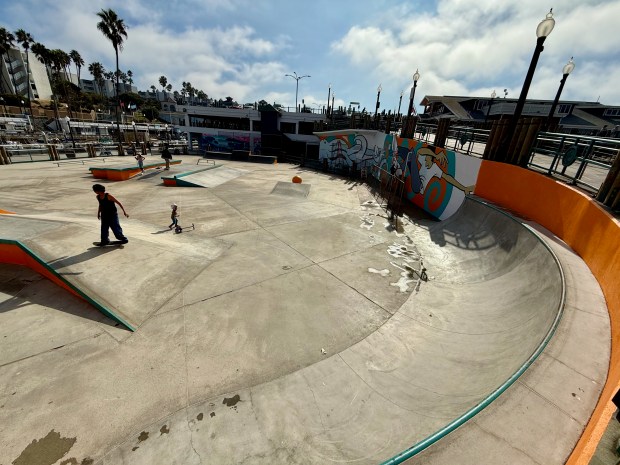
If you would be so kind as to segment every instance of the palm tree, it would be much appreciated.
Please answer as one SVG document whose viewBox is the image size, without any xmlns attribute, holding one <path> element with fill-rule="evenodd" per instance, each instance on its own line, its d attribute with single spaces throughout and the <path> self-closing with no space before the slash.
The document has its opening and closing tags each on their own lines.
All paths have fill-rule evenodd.
<svg viewBox="0 0 620 465">
<path fill-rule="evenodd" d="M 133 72 L 130 70 L 128 70 L 126 74 L 127 74 L 128 81 L 131 87 L 133 84 Z"/>
<path fill-rule="evenodd" d="M 28 53 L 31 46 L 34 42 L 34 40 L 31 35 L 31 34 L 22 29 L 18 29 L 15 33 L 16 38 L 26 52 L 26 74 L 28 95 L 30 114 L 32 118 L 31 88 L 30 81 L 29 55 Z"/>
<path fill-rule="evenodd" d="M 116 62 L 116 69 L 118 74 L 119 68 L 119 50 L 122 51 L 123 47 L 124 38 L 127 39 L 127 34 L 126 27 L 123 20 L 119 18 L 117 14 L 112 9 L 102 10 L 96 14 L 102 20 L 97 23 L 97 29 L 101 31 L 104 36 L 111 42 L 115 52 Z M 117 101 L 116 110 L 117 128 L 119 140 L 119 144 L 121 142 L 120 123 L 120 99 L 118 90 L 119 84 L 117 74 L 116 85 L 116 97 Z"/>
<path fill-rule="evenodd" d="M 34 43 L 31 48 L 32 51 L 39 61 L 44 64 L 46 71 L 47 76 L 50 83 L 52 82 L 51 72 L 52 60 L 52 55 L 50 50 L 46 48 L 43 44 L 39 43 Z M 58 106 L 55 92 L 53 92 L 52 97 L 54 104 L 54 112 L 57 120 L 59 119 Z"/>
<path fill-rule="evenodd" d="M 167 79 L 166 77 L 162 75 L 159 79 L 159 83 L 161 86 L 163 90 L 164 96 L 164 100 L 167 100 L 167 97 L 165 92 L 166 90 L 167 83 Z"/>
<path fill-rule="evenodd" d="M 155 85 L 151 85 L 150 88 L 155 96 L 156 93 L 156 87 Z"/>
<path fill-rule="evenodd" d="M 97 85 L 97 90 L 99 91 L 99 95 L 103 96 L 103 89 L 104 79 L 103 74 L 105 73 L 105 69 L 102 64 L 97 61 L 88 65 L 88 72 L 92 75 L 94 80 Z"/>
<path fill-rule="evenodd" d="M 169 92 L 173 91 L 172 90 L 172 84 L 169 84 L 166 86 L 166 90 Z"/>
<path fill-rule="evenodd" d="M 91 74 L 96 82 L 99 92 L 103 97 L 104 76 L 105 70 L 103 66 L 100 62 L 95 62 L 88 65 L 88 70 Z"/>
<path fill-rule="evenodd" d="M 72 61 L 76 67 L 77 74 L 78 86 L 80 86 L 80 82 L 81 68 L 85 63 L 80 54 L 75 50 L 71 50 L 69 54 L 69 56 Z"/>
<path fill-rule="evenodd" d="M 67 74 L 67 69 L 71 62 L 68 54 L 60 49 L 54 49 L 50 51 L 50 59 L 52 68 L 56 73 L 56 80 L 59 86 L 62 82 L 62 86 L 65 96 L 66 103 L 70 105 L 70 98 L 69 93 L 67 89 L 67 83 L 68 79 Z M 69 105 L 69 112 L 71 117 L 73 116 L 72 113 L 71 106 Z M 64 74 L 64 79 L 61 75 L 61 70 Z"/>
<path fill-rule="evenodd" d="M 12 63 L 11 59 L 9 55 L 9 50 L 14 47 L 14 43 L 15 39 L 14 35 L 3 27 L 0 30 L 0 55 L 6 55 L 6 60 L 9 64 L 11 78 L 15 95 L 17 96 L 17 88 L 13 71 Z"/>
</svg>

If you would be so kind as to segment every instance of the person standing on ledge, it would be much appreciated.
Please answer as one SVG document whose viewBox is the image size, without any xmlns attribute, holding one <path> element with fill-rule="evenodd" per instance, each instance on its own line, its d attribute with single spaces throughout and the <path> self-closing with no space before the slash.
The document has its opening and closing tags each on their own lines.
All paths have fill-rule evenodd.
<svg viewBox="0 0 620 465">
<path fill-rule="evenodd" d="M 97 245 L 102 246 L 110 244 L 109 235 L 110 228 L 118 241 L 123 244 L 128 243 L 128 239 L 124 235 L 119 221 L 117 209 L 115 204 L 118 204 L 124 213 L 125 217 L 129 218 L 122 204 L 112 195 L 105 192 L 105 186 L 98 184 L 92 186 L 93 190 L 96 194 L 99 205 L 98 212 L 98 217 L 101 221 L 101 242 Z"/>
<path fill-rule="evenodd" d="M 161 158 L 163 158 L 165 160 L 166 166 L 165 170 L 169 170 L 170 168 L 170 161 L 172 158 L 172 156 L 169 150 L 167 145 L 165 145 L 163 150 L 162 153 Z"/>
</svg>

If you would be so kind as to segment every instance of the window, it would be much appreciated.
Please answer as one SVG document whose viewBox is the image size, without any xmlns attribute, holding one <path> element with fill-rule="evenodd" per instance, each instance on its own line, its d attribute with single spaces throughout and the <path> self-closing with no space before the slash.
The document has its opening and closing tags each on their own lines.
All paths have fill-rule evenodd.
<svg viewBox="0 0 620 465">
<path fill-rule="evenodd" d="M 280 129 L 282 133 L 293 134 L 297 133 L 296 132 L 296 127 L 295 123 L 280 122 Z"/>
<path fill-rule="evenodd" d="M 606 109 L 604 113 L 604 116 L 620 116 L 620 109 Z"/>
<path fill-rule="evenodd" d="M 557 114 L 566 114 L 570 113 L 571 107 L 571 105 L 567 104 L 560 104 L 562 105 L 558 105 L 557 112 Z"/>
</svg>

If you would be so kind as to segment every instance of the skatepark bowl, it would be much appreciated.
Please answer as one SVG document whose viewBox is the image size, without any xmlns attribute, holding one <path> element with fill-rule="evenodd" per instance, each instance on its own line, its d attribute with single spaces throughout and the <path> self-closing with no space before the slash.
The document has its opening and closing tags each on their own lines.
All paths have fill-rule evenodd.
<svg viewBox="0 0 620 465">
<path fill-rule="evenodd" d="M 287 164 L 267 165 L 222 160 L 223 167 L 200 172 L 200 188 L 163 186 L 160 171 L 118 182 L 101 181 L 130 213 L 120 220 L 129 245 L 97 249 L 99 230 L 92 184 L 97 182 L 82 165 L 60 166 L 44 163 L 4 166 L 0 172 L 0 303 L 0 464 L 268 464 L 482 463 L 564 464 L 581 435 L 604 386 L 609 360 L 609 319 L 600 288 L 582 260 L 554 235 L 472 196 L 453 217 L 439 223 L 421 213 L 404 215 L 395 230 L 365 184 Z M 179 204 L 181 225 L 195 223 L 195 230 L 177 234 L 168 229 L 170 202 Z M 574 270 L 589 287 L 587 303 L 578 303 Z M 170 169 L 171 176 L 191 170 L 191 155 Z M 288 185 L 295 174 L 303 179 L 302 188 Z"/>
</svg>

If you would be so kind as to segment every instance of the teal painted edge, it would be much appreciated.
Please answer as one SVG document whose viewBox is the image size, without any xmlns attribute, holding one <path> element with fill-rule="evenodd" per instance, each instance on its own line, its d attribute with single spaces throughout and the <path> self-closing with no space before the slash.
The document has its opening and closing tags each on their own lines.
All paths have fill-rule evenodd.
<svg viewBox="0 0 620 465">
<path fill-rule="evenodd" d="M 135 166 L 120 168 L 116 168 L 107 166 L 93 167 L 89 167 L 89 171 L 97 170 L 102 171 L 119 171 L 138 170 L 141 168 L 136 164 Z M 152 168 L 160 166 L 165 166 L 165 162 L 155 162 L 157 163 L 145 164 L 144 167 L 145 169 Z M 169 163 L 174 165 L 181 164 L 182 160 L 174 160 Z"/>
<path fill-rule="evenodd" d="M 73 290 L 85 300 L 102 313 L 110 318 L 126 327 L 130 331 L 134 332 L 135 328 L 123 319 L 107 308 L 86 294 L 80 289 L 68 281 L 52 268 L 35 253 L 25 245 L 19 241 L 16 240 L 0 239 L 0 243 L 3 244 L 16 245 L 30 256 L 66 285 Z"/>
<path fill-rule="evenodd" d="M 187 172 L 172 176 L 162 176 L 161 179 L 168 180 L 176 180 L 176 187 L 205 187 L 186 181 L 180 180 L 180 178 L 193 174 L 213 169 L 223 165 L 214 165 L 214 166 L 192 171 Z"/>
<path fill-rule="evenodd" d="M 400 464 L 418 454 L 461 426 L 471 419 L 494 401 L 514 383 L 531 365 L 536 360 L 546 347 L 557 329 L 562 316 L 564 307 L 566 290 L 565 276 L 557 256 L 549 246 L 540 236 L 537 232 L 520 222 L 511 215 L 497 207 L 491 204 L 472 197 L 467 197 L 467 199 L 477 202 L 497 211 L 529 230 L 543 245 L 550 253 L 554 260 L 557 266 L 561 277 L 562 287 L 562 293 L 557 314 L 555 319 L 549 330 L 536 350 L 516 372 L 488 396 L 475 406 L 459 417 L 454 420 L 443 428 L 395 456 L 381 463 L 380 465 L 395 465 Z"/>
</svg>

